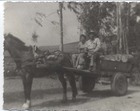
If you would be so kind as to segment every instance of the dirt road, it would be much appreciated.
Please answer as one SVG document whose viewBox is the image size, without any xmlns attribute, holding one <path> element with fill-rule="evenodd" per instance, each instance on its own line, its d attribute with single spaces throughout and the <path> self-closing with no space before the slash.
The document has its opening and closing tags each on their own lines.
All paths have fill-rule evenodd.
<svg viewBox="0 0 140 111">
<path fill-rule="evenodd" d="M 110 90 L 110 86 L 108 85 L 104 85 L 96 84 L 95 89 L 89 94 L 82 93 L 80 90 L 79 93 L 77 97 L 77 101 L 73 103 L 71 100 L 71 92 L 69 87 L 68 90 L 68 99 L 69 99 L 67 103 L 62 103 L 60 102 L 62 98 L 62 88 L 60 82 L 57 80 L 45 78 L 36 78 L 38 79 L 34 79 L 32 90 L 32 109 L 48 109 L 53 110 L 51 109 L 61 110 L 63 109 L 64 110 L 68 109 L 73 110 L 78 110 L 83 109 L 81 110 L 104 111 L 140 111 L 140 87 L 135 87 L 129 86 L 128 92 L 126 96 L 118 97 L 114 96 Z M 5 79 L 4 88 L 4 109 L 9 109 L 13 108 L 16 109 L 20 109 L 24 100 L 23 89 L 21 80 L 17 78 L 18 79 Z"/>
</svg>

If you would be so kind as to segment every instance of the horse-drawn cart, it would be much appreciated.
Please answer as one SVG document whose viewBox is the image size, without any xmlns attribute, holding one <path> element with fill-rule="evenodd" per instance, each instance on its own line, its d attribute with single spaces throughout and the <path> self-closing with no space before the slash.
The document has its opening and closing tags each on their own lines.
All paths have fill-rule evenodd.
<svg viewBox="0 0 140 111">
<path fill-rule="evenodd" d="M 22 78 L 24 91 L 25 99 L 25 103 L 23 104 L 23 108 L 28 109 L 31 105 L 31 90 L 33 79 L 36 75 L 37 72 L 39 76 L 39 77 L 46 76 L 47 76 L 47 72 L 53 73 L 57 73 L 59 79 L 62 85 L 63 89 L 63 100 L 66 101 L 67 99 L 67 88 L 66 81 L 64 77 L 64 73 L 68 78 L 69 82 L 72 89 L 72 99 L 74 100 L 76 99 L 77 91 L 76 85 L 74 77 L 74 74 L 81 75 L 79 82 L 80 83 L 80 87 L 84 92 L 88 92 L 92 90 L 93 89 L 98 78 L 105 77 L 110 78 L 111 82 L 111 88 L 113 92 L 117 95 L 125 95 L 127 92 L 128 85 L 127 78 L 131 77 L 131 73 L 134 66 L 139 68 L 140 66 L 139 62 L 140 58 L 139 53 L 137 57 L 133 56 L 131 60 L 133 61 L 126 61 L 126 58 L 121 57 L 124 59 L 118 61 L 119 56 L 116 56 L 117 60 L 115 59 L 107 60 L 109 59 L 103 59 L 100 57 L 96 62 L 96 70 L 91 72 L 89 70 L 77 69 L 72 68 L 71 55 L 60 51 L 55 52 L 53 57 L 53 59 L 51 54 L 47 55 L 46 54 L 38 58 L 35 58 L 33 52 L 32 47 L 25 46 L 25 44 L 17 38 L 9 34 L 5 36 L 4 46 L 6 51 L 7 49 L 14 60 L 17 66 L 17 71 Z M 43 68 L 45 73 L 41 74 L 39 73 Z M 112 57 L 107 57 L 110 58 Z"/>
<path fill-rule="evenodd" d="M 103 77 L 105 78 L 109 78 L 111 85 L 111 89 L 115 95 L 121 96 L 126 94 L 127 93 L 128 83 L 127 78 L 130 78 L 132 76 L 131 74 L 133 67 L 133 65 L 128 61 L 123 62 L 121 61 L 113 60 L 108 60 L 102 59 L 100 58 L 97 62 L 96 66 L 96 71 L 90 72 L 92 71 L 86 70 L 76 69 L 74 68 L 64 67 L 64 70 L 68 71 L 77 75 L 80 75 L 79 83 L 80 87 L 81 90 L 85 92 L 91 92 L 94 87 L 97 80 Z"/>
</svg>

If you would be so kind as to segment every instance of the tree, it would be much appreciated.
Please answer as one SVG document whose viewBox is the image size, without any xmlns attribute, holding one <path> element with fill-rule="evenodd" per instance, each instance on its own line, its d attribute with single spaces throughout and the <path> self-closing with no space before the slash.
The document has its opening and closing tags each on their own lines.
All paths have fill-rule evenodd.
<svg viewBox="0 0 140 111">
<path fill-rule="evenodd" d="M 69 8 L 74 11 L 77 15 L 79 21 L 82 25 L 82 26 L 84 29 L 87 35 L 88 35 L 88 33 L 92 30 L 98 33 L 100 33 L 100 35 L 105 36 L 112 35 L 112 30 L 116 27 L 113 25 L 115 25 L 113 21 L 114 21 L 114 17 L 113 16 L 115 12 L 115 10 L 114 12 L 116 6 L 115 5 L 112 1 L 112 4 L 111 2 L 107 3 L 95 2 L 89 2 L 77 3 L 73 2 L 68 4 L 68 8 Z"/>
<path fill-rule="evenodd" d="M 140 3 L 134 3 L 133 2 L 134 6 L 132 10 L 132 15 L 130 16 L 134 17 L 130 19 L 132 19 L 132 23 L 134 23 L 132 25 L 134 29 L 135 30 L 132 30 L 135 35 L 135 38 L 133 34 L 132 38 L 133 36 L 133 40 L 135 40 L 136 48 L 137 49 L 139 49 L 140 47 L 140 18 L 139 20 L 140 16 Z M 135 46 L 133 43 L 132 46 Z"/>
<path fill-rule="evenodd" d="M 103 2 L 105 3 L 99 2 L 83 2 L 78 3 L 72 2 L 68 4 L 68 8 L 76 13 L 78 19 L 81 24 L 82 28 L 85 32 L 85 33 L 88 37 L 89 32 L 92 31 L 93 31 L 99 34 L 99 37 L 104 41 L 110 41 L 107 43 L 111 43 L 112 40 L 116 39 L 116 21 L 115 23 L 116 19 L 115 18 L 116 4 L 112 2 Z"/>
</svg>

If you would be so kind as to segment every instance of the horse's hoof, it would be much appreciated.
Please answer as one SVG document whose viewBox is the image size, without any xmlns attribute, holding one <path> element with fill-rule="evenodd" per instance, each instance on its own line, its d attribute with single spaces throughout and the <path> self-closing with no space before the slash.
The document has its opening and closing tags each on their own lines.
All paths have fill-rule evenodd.
<svg viewBox="0 0 140 111">
<path fill-rule="evenodd" d="M 30 104 L 28 103 L 24 103 L 22 107 L 24 110 L 28 110 L 30 108 Z"/>
</svg>

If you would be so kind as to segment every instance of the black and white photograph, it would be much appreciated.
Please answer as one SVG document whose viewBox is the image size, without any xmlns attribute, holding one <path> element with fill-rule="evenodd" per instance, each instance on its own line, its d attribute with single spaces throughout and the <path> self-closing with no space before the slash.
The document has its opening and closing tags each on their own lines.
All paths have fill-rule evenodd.
<svg viewBox="0 0 140 111">
<path fill-rule="evenodd" d="M 4 10 L 4 15 L 3 50 L 3 110 L 9 110 L 14 111 L 18 110 L 59 111 L 136 111 L 140 111 L 140 2 L 94 2 L 96 1 L 88 2 L 41 2 L 6 2 L 3 4 Z"/>
</svg>

